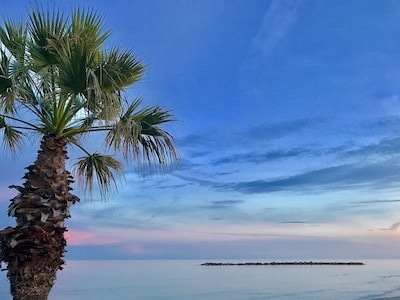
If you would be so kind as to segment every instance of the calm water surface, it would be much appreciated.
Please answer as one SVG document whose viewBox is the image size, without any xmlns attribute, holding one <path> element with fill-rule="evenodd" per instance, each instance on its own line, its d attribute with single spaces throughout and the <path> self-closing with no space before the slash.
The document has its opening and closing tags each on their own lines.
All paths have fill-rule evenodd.
<svg viewBox="0 0 400 300">
<path fill-rule="evenodd" d="M 236 299 L 240 300 L 255 299 L 302 299 L 306 300 L 319 299 L 352 299 L 357 300 L 380 299 L 400 299 L 400 260 L 363 260 L 367 264 L 363 266 L 222 266 L 207 267 L 199 265 L 205 261 L 187 260 L 131 261 L 68 261 L 65 270 L 58 273 L 58 279 L 50 295 L 49 300 L 86 300 L 90 299 L 103 300 L 134 299 L 153 300 L 157 299 L 168 300 L 198 299 L 227 300 Z M 0 299 L 10 300 L 5 272 L 1 272 L 0 283 Z"/>
</svg>

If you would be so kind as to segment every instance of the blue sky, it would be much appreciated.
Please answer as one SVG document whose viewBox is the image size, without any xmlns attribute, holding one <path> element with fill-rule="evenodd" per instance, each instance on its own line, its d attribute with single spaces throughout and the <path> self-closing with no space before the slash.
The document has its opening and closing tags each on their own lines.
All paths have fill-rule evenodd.
<svg viewBox="0 0 400 300">
<path fill-rule="evenodd" d="M 69 249 L 66 259 L 165 258 L 258 258 L 267 259 L 290 258 L 399 258 L 400 248 L 400 100 L 400 1 L 344 1 L 281 0 L 221 1 L 211 0 L 93 1 L 46 1 L 66 11 L 79 4 L 96 9 L 105 16 L 105 27 L 114 29 L 109 43 L 133 50 L 148 67 L 144 79 L 129 90 L 130 97 L 144 96 L 147 104 L 159 104 L 173 111 L 179 121 L 167 128 L 175 137 L 181 163 L 164 174 L 151 174 L 138 165 L 129 165 L 117 194 L 107 201 L 93 201 L 75 188 L 82 201 L 71 209 L 72 218 L 67 221 Z M 20 183 L 25 167 L 35 160 L 36 148 L 27 143 L 22 154 L 16 158 L 4 153 L 0 159 L 3 171 L 0 175 L 0 214 L 6 216 L 7 205 L 14 192 L 6 186 Z M 24 17 L 30 1 L 2 0 L 1 20 L 4 16 Z M 12 219 L 1 217 L 1 227 L 14 224 Z M 91 146 L 96 149 L 101 147 L 94 139 Z"/>
</svg>

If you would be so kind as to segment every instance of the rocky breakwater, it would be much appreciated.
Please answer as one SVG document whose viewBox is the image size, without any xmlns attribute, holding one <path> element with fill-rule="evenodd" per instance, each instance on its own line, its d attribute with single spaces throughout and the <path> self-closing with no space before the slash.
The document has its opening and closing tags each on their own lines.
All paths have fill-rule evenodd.
<svg viewBox="0 0 400 300">
<path fill-rule="evenodd" d="M 266 262 L 265 263 L 259 262 L 229 263 L 231 262 L 207 262 L 200 264 L 203 266 L 283 266 L 287 265 L 292 266 L 292 265 L 296 266 L 313 265 L 317 265 L 322 266 L 320 265 L 342 266 L 342 265 L 347 266 L 352 265 L 357 266 L 364 265 L 364 263 L 362 262 L 329 262 L 307 261 L 303 261 L 297 262 Z"/>
</svg>

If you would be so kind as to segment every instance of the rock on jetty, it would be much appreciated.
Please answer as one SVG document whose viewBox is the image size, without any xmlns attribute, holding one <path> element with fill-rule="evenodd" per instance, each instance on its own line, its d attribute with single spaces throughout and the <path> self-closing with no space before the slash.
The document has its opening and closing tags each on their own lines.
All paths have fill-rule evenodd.
<svg viewBox="0 0 400 300">
<path fill-rule="evenodd" d="M 269 266 L 294 265 L 298 266 L 305 265 L 331 265 L 335 266 L 339 265 L 364 265 L 364 263 L 360 262 L 326 262 L 306 261 L 302 261 L 298 262 L 267 262 L 263 263 L 259 262 L 250 262 L 240 263 L 218 262 L 207 262 L 200 264 L 203 266 Z"/>
</svg>

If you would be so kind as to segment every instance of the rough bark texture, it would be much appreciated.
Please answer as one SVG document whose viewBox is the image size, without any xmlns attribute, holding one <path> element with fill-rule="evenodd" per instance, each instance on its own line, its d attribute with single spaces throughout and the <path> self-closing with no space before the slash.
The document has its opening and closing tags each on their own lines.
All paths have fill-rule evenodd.
<svg viewBox="0 0 400 300">
<path fill-rule="evenodd" d="M 46 300 L 56 278 L 56 272 L 62 268 L 66 242 L 64 235 L 65 230 L 64 220 L 70 217 L 69 207 L 80 199 L 69 192 L 72 188 L 68 185 L 73 182 L 69 172 L 65 168 L 65 162 L 67 156 L 65 139 L 52 136 L 45 136 L 42 140 L 36 162 L 27 168 L 28 172 L 24 175 L 25 182 L 23 186 L 11 186 L 19 191 L 19 195 L 13 198 L 9 206 L 9 215 L 16 218 L 17 227 L 8 227 L 0 232 L 0 261 L 7 262 L 7 274 L 11 287 L 11 293 L 14 300 Z"/>
</svg>

